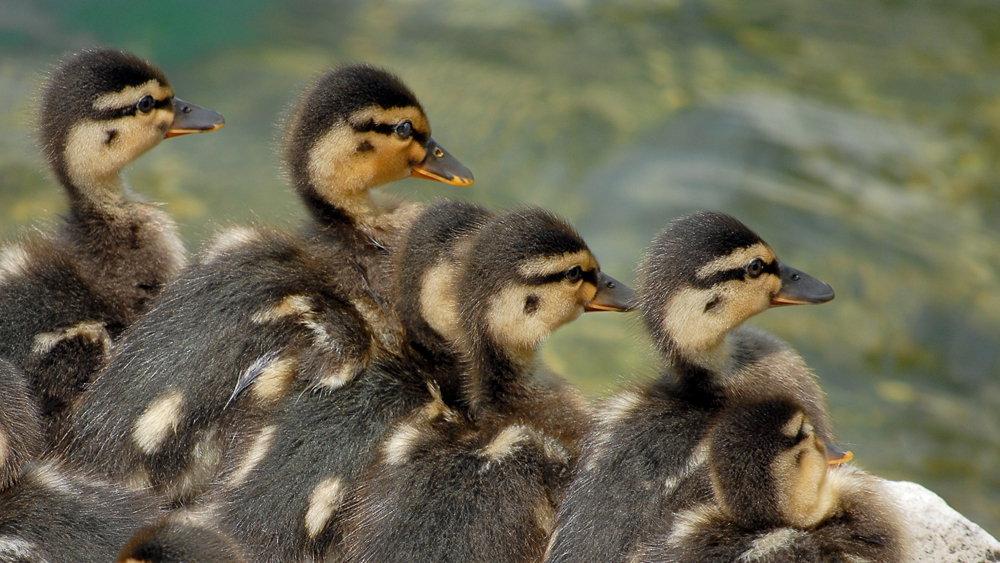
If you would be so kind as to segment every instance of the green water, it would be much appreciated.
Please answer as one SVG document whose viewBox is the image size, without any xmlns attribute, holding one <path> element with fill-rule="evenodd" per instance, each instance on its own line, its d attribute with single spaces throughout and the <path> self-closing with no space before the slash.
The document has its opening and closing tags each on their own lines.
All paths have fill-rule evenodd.
<svg viewBox="0 0 1000 563">
<path fill-rule="evenodd" d="M 221 226 L 251 222 L 293 226 L 302 213 L 283 182 L 275 152 L 279 122 L 304 86 L 336 62 L 366 60 L 395 69 L 419 95 L 431 120 L 435 138 L 472 169 L 478 181 L 468 189 L 408 179 L 388 188 L 423 200 L 453 195 L 500 207 L 524 203 L 546 206 L 573 219 L 609 273 L 627 281 L 647 240 L 670 218 L 707 207 L 735 214 L 763 235 L 783 260 L 834 285 L 838 297 L 828 305 L 771 310 L 753 321 L 778 333 L 800 350 L 824 384 L 840 438 L 854 450 L 857 464 L 884 477 L 913 480 L 929 487 L 996 536 L 1000 530 L 1000 11 L 993 0 L 787 0 L 473 1 L 387 0 L 372 2 L 225 0 L 216 2 L 0 0 L 0 235 L 6 238 L 52 220 L 64 206 L 33 145 L 33 98 L 52 63 L 69 50 L 105 43 L 133 50 L 163 67 L 180 97 L 222 111 L 228 124 L 216 133 L 166 141 L 126 171 L 132 187 L 167 208 L 181 223 L 189 250 Z M 558 332 L 544 349 L 546 361 L 597 397 L 655 371 L 655 362 L 636 323 L 625 315 L 589 315 Z"/>
</svg>

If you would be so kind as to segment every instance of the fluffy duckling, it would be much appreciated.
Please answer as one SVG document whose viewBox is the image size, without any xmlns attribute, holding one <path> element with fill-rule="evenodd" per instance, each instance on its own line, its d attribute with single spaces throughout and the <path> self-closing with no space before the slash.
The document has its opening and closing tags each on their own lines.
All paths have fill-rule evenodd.
<svg viewBox="0 0 1000 563">
<path fill-rule="evenodd" d="M 452 373 L 461 365 L 435 327 L 449 326 L 454 299 L 442 271 L 466 260 L 477 232 L 491 214 L 472 204 L 446 203 L 430 207 L 411 228 L 403 254 L 399 260 L 400 305 L 406 300 L 407 340 L 400 353 L 379 353 L 360 376 L 338 390 L 323 389 L 287 399 L 284 407 L 259 434 L 254 451 L 259 453 L 234 473 L 234 479 L 218 500 L 223 512 L 222 522 L 245 547 L 253 559 L 264 561 L 299 561 L 311 557 L 318 559 L 339 557 L 344 526 L 344 511 L 359 476 L 374 460 L 389 428 L 415 412 L 442 413 L 448 411 L 439 389 L 447 389 L 456 399 L 459 392 L 458 378 Z M 410 326 L 409 315 L 423 316 L 422 324 Z M 510 246 L 514 252 L 522 243 Z"/>
<path fill-rule="evenodd" d="M 543 402 L 532 398 L 536 350 L 552 331 L 588 310 L 628 310 L 632 296 L 630 289 L 602 275 L 594 257 L 572 228 L 544 211 L 529 209 L 494 218 L 477 233 L 454 283 L 458 334 L 455 344 L 462 358 L 459 376 L 462 399 L 454 409 L 436 397 L 391 429 L 373 466 L 365 474 L 350 503 L 344 561 L 539 561 L 553 524 L 556 505 L 570 474 L 572 440 L 566 445 L 560 432 L 548 433 L 549 415 L 538 411 Z"/>
<path fill-rule="evenodd" d="M 40 414 L 26 381 L 19 369 L 9 362 L 0 358 L 0 492 L 13 484 L 25 463 L 41 454 L 44 448 Z"/>
<path fill-rule="evenodd" d="M 711 499 L 668 514 L 666 526 L 641 547 L 630 561 L 651 563 L 664 561 L 736 563 L 864 561 L 890 563 L 908 561 L 908 537 L 897 507 L 891 502 L 878 479 L 853 468 L 839 465 L 845 458 L 841 452 L 831 452 L 815 434 L 807 414 L 787 400 L 770 400 L 737 405 L 723 413 L 711 432 L 708 463 Z"/>
<path fill-rule="evenodd" d="M 707 455 L 705 430 L 729 402 L 783 397 L 803 407 L 821 440 L 832 442 L 821 391 L 801 358 L 774 336 L 741 324 L 752 316 L 774 306 L 826 302 L 834 297 L 831 287 L 781 262 L 759 236 L 737 220 L 722 213 L 702 212 L 679 219 L 667 226 L 654 240 L 640 270 L 639 307 L 665 365 L 659 378 L 610 397 L 599 411 L 596 424 L 586 439 L 577 474 L 560 508 L 557 525 L 549 547 L 548 561 L 623 561 L 650 532 L 673 497 L 685 494 L 682 481 L 703 466 Z"/>
<path fill-rule="evenodd" d="M 155 524 L 143 528 L 128 542 L 118 555 L 117 563 L 242 563 L 246 561 L 237 545 L 229 538 L 203 518 L 183 512 L 178 512 L 170 515 Z"/>
<path fill-rule="evenodd" d="M 172 219 L 162 211 L 132 195 L 119 176 L 121 169 L 167 137 L 216 129 L 224 123 L 220 114 L 177 99 L 163 74 L 148 63 L 128 53 L 110 49 L 94 49 L 67 57 L 53 73 L 41 97 L 40 138 L 53 173 L 68 193 L 69 207 L 64 223 L 53 232 L 0 249 L 0 354 L 22 368 L 45 416 L 45 430 L 51 440 L 57 434 L 70 405 L 104 361 L 110 342 L 147 310 L 167 282 L 177 275 L 186 259 Z"/>
<path fill-rule="evenodd" d="M 397 269 L 397 308 L 405 328 L 408 344 L 413 351 L 423 355 L 428 363 L 436 366 L 434 380 L 447 404 L 459 405 L 464 410 L 470 410 L 475 395 L 463 391 L 457 360 L 456 343 L 464 332 L 458 319 L 459 307 L 458 288 L 463 267 L 469 261 L 474 235 L 494 214 L 476 205 L 460 202 L 444 202 L 430 208 L 422 214 L 409 233 L 405 251 L 400 253 Z M 556 437 L 576 455 L 578 443 L 589 426 L 592 413 L 589 403 L 580 392 L 538 363 L 530 376 L 522 381 L 526 390 L 509 405 L 511 412 L 531 413 L 531 424 Z M 624 292 L 622 300 L 631 299 L 632 291 L 601 272 L 598 281 L 606 291 Z M 601 310 L 599 300 L 589 305 L 593 310 Z"/>
<path fill-rule="evenodd" d="M 368 195 L 369 188 L 413 174 L 456 184 L 471 183 L 471 174 L 431 139 L 428 121 L 414 95 L 399 79 L 382 69 L 358 65 L 335 69 L 320 79 L 304 96 L 288 129 L 286 158 L 291 177 L 312 217 L 297 235 L 256 228 L 235 229 L 221 235 L 165 294 L 159 305 L 132 328 L 78 407 L 67 445 L 71 459 L 96 467 L 137 489 L 151 485 L 174 503 L 187 503 L 199 495 L 217 477 L 238 464 L 266 418 L 285 396 L 316 388 L 337 389 L 356 377 L 377 347 L 398 347 L 398 326 L 385 285 L 392 242 L 418 206 L 386 207 Z"/>
<path fill-rule="evenodd" d="M 105 563 L 114 559 L 121 548 L 138 529 L 162 515 L 146 495 L 126 491 L 108 483 L 48 462 L 36 462 L 26 466 L 14 485 L 0 493 L 0 561 L 15 561 L 21 563 L 78 563 L 82 562 Z"/>
</svg>

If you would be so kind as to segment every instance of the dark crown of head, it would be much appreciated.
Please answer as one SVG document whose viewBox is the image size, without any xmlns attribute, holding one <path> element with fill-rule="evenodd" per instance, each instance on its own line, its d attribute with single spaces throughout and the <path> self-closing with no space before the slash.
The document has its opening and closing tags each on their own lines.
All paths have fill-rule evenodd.
<svg viewBox="0 0 1000 563">
<path fill-rule="evenodd" d="M 474 261 L 482 262 L 483 266 L 490 264 L 510 270 L 518 263 L 529 258 L 561 255 L 586 250 L 586 245 L 575 229 L 557 216 L 539 208 L 525 208 L 496 217 L 484 226 L 477 239 L 473 249 Z"/>
<path fill-rule="evenodd" d="M 717 212 L 699 212 L 674 220 L 658 233 L 643 259 L 637 286 L 640 297 L 640 308 L 645 316 L 653 316 L 654 322 L 662 313 L 663 301 L 668 298 L 671 291 L 694 282 L 699 269 L 711 261 L 729 254 L 738 249 L 747 247 L 763 242 L 758 235 L 732 216 Z"/>
<path fill-rule="evenodd" d="M 388 71 L 368 65 L 361 64 L 336 68 L 322 77 L 307 91 L 299 105 L 289 140 L 289 150 L 309 148 L 328 130 L 336 123 L 341 122 L 355 112 L 365 108 L 378 107 L 385 109 L 401 107 L 414 107 L 422 109 L 415 95 L 400 79 Z"/>
</svg>

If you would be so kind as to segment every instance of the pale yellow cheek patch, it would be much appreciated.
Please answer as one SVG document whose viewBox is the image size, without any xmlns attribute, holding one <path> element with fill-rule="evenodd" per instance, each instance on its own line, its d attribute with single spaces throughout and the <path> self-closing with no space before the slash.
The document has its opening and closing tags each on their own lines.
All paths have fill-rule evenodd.
<svg viewBox="0 0 1000 563">
<path fill-rule="evenodd" d="M 163 100 L 173 97 L 173 92 L 171 88 L 160 84 L 156 79 L 152 79 L 141 85 L 127 87 L 119 91 L 105 94 L 97 98 L 93 104 L 93 108 L 99 111 L 116 109 L 129 107 L 135 105 L 142 98 L 146 95 L 150 95 L 156 100 Z"/>
<path fill-rule="evenodd" d="M 251 388 L 255 397 L 262 401 L 273 401 L 284 396 L 296 374 L 296 362 L 294 358 L 283 358 L 273 362 L 266 367 L 254 381 Z"/>
<path fill-rule="evenodd" d="M 176 431 L 180 421 L 184 399 L 183 394 L 180 390 L 174 390 L 162 396 L 151 404 L 135 423 L 132 435 L 133 440 L 140 449 L 147 454 L 154 454 L 165 439 Z"/>
<path fill-rule="evenodd" d="M 339 203 L 349 196 L 362 192 L 373 181 L 373 170 L 360 164 L 355 156 L 357 145 L 368 139 L 355 133 L 346 122 L 335 126 L 315 143 L 308 155 L 307 172 L 312 183 L 328 201 Z"/>
<path fill-rule="evenodd" d="M 696 274 L 699 279 L 705 279 L 716 273 L 744 267 L 756 258 L 760 258 L 766 263 L 770 263 L 777 259 L 771 249 L 762 243 L 758 243 L 748 247 L 737 249 L 728 255 L 717 258 L 699 268 Z"/>
<path fill-rule="evenodd" d="M 304 521 L 304 525 L 309 538 L 315 538 L 323 531 L 333 514 L 340 506 L 343 501 L 344 494 L 343 485 L 340 479 L 332 477 L 323 480 L 313 489 Z"/>
<path fill-rule="evenodd" d="M 505 288 L 492 298 L 487 314 L 488 326 L 493 337 L 507 349 L 518 354 L 529 354 L 559 326 L 576 318 L 583 312 L 583 305 L 579 299 L 575 288 L 566 284 L 556 283 L 537 286 L 516 286 Z M 534 313 L 525 312 L 525 305 L 530 295 L 538 297 L 538 304 Z"/>
<path fill-rule="evenodd" d="M 428 269 L 421 282 L 420 299 L 420 314 L 432 329 L 449 341 L 456 341 L 461 335 L 455 298 L 457 266 L 447 260 Z M 401 296 L 405 299 L 409 296 Z"/>
<path fill-rule="evenodd" d="M 117 175 L 123 166 L 134 160 L 164 139 L 165 128 L 172 120 L 172 114 L 158 110 L 146 116 L 128 116 L 112 120 L 92 121 L 82 121 L 73 126 L 67 136 L 66 148 L 64 152 L 67 172 L 73 184 L 86 190 L 90 196 L 97 200 L 120 197 Z M 111 143 L 107 143 L 109 131 L 116 131 Z"/>
</svg>

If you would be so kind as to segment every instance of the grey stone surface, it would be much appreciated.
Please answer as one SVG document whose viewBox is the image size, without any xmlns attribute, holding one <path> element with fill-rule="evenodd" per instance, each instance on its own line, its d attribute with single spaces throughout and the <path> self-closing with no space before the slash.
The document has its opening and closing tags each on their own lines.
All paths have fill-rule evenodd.
<svg viewBox="0 0 1000 563">
<path fill-rule="evenodd" d="M 915 563 L 964 563 L 1000 561 L 1000 542 L 976 524 L 972 522 L 953 509 L 938 495 L 916 483 L 899 481 L 886 481 L 886 489 L 895 497 L 902 508 L 914 540 L 913 554 Z"/>
</svg>

